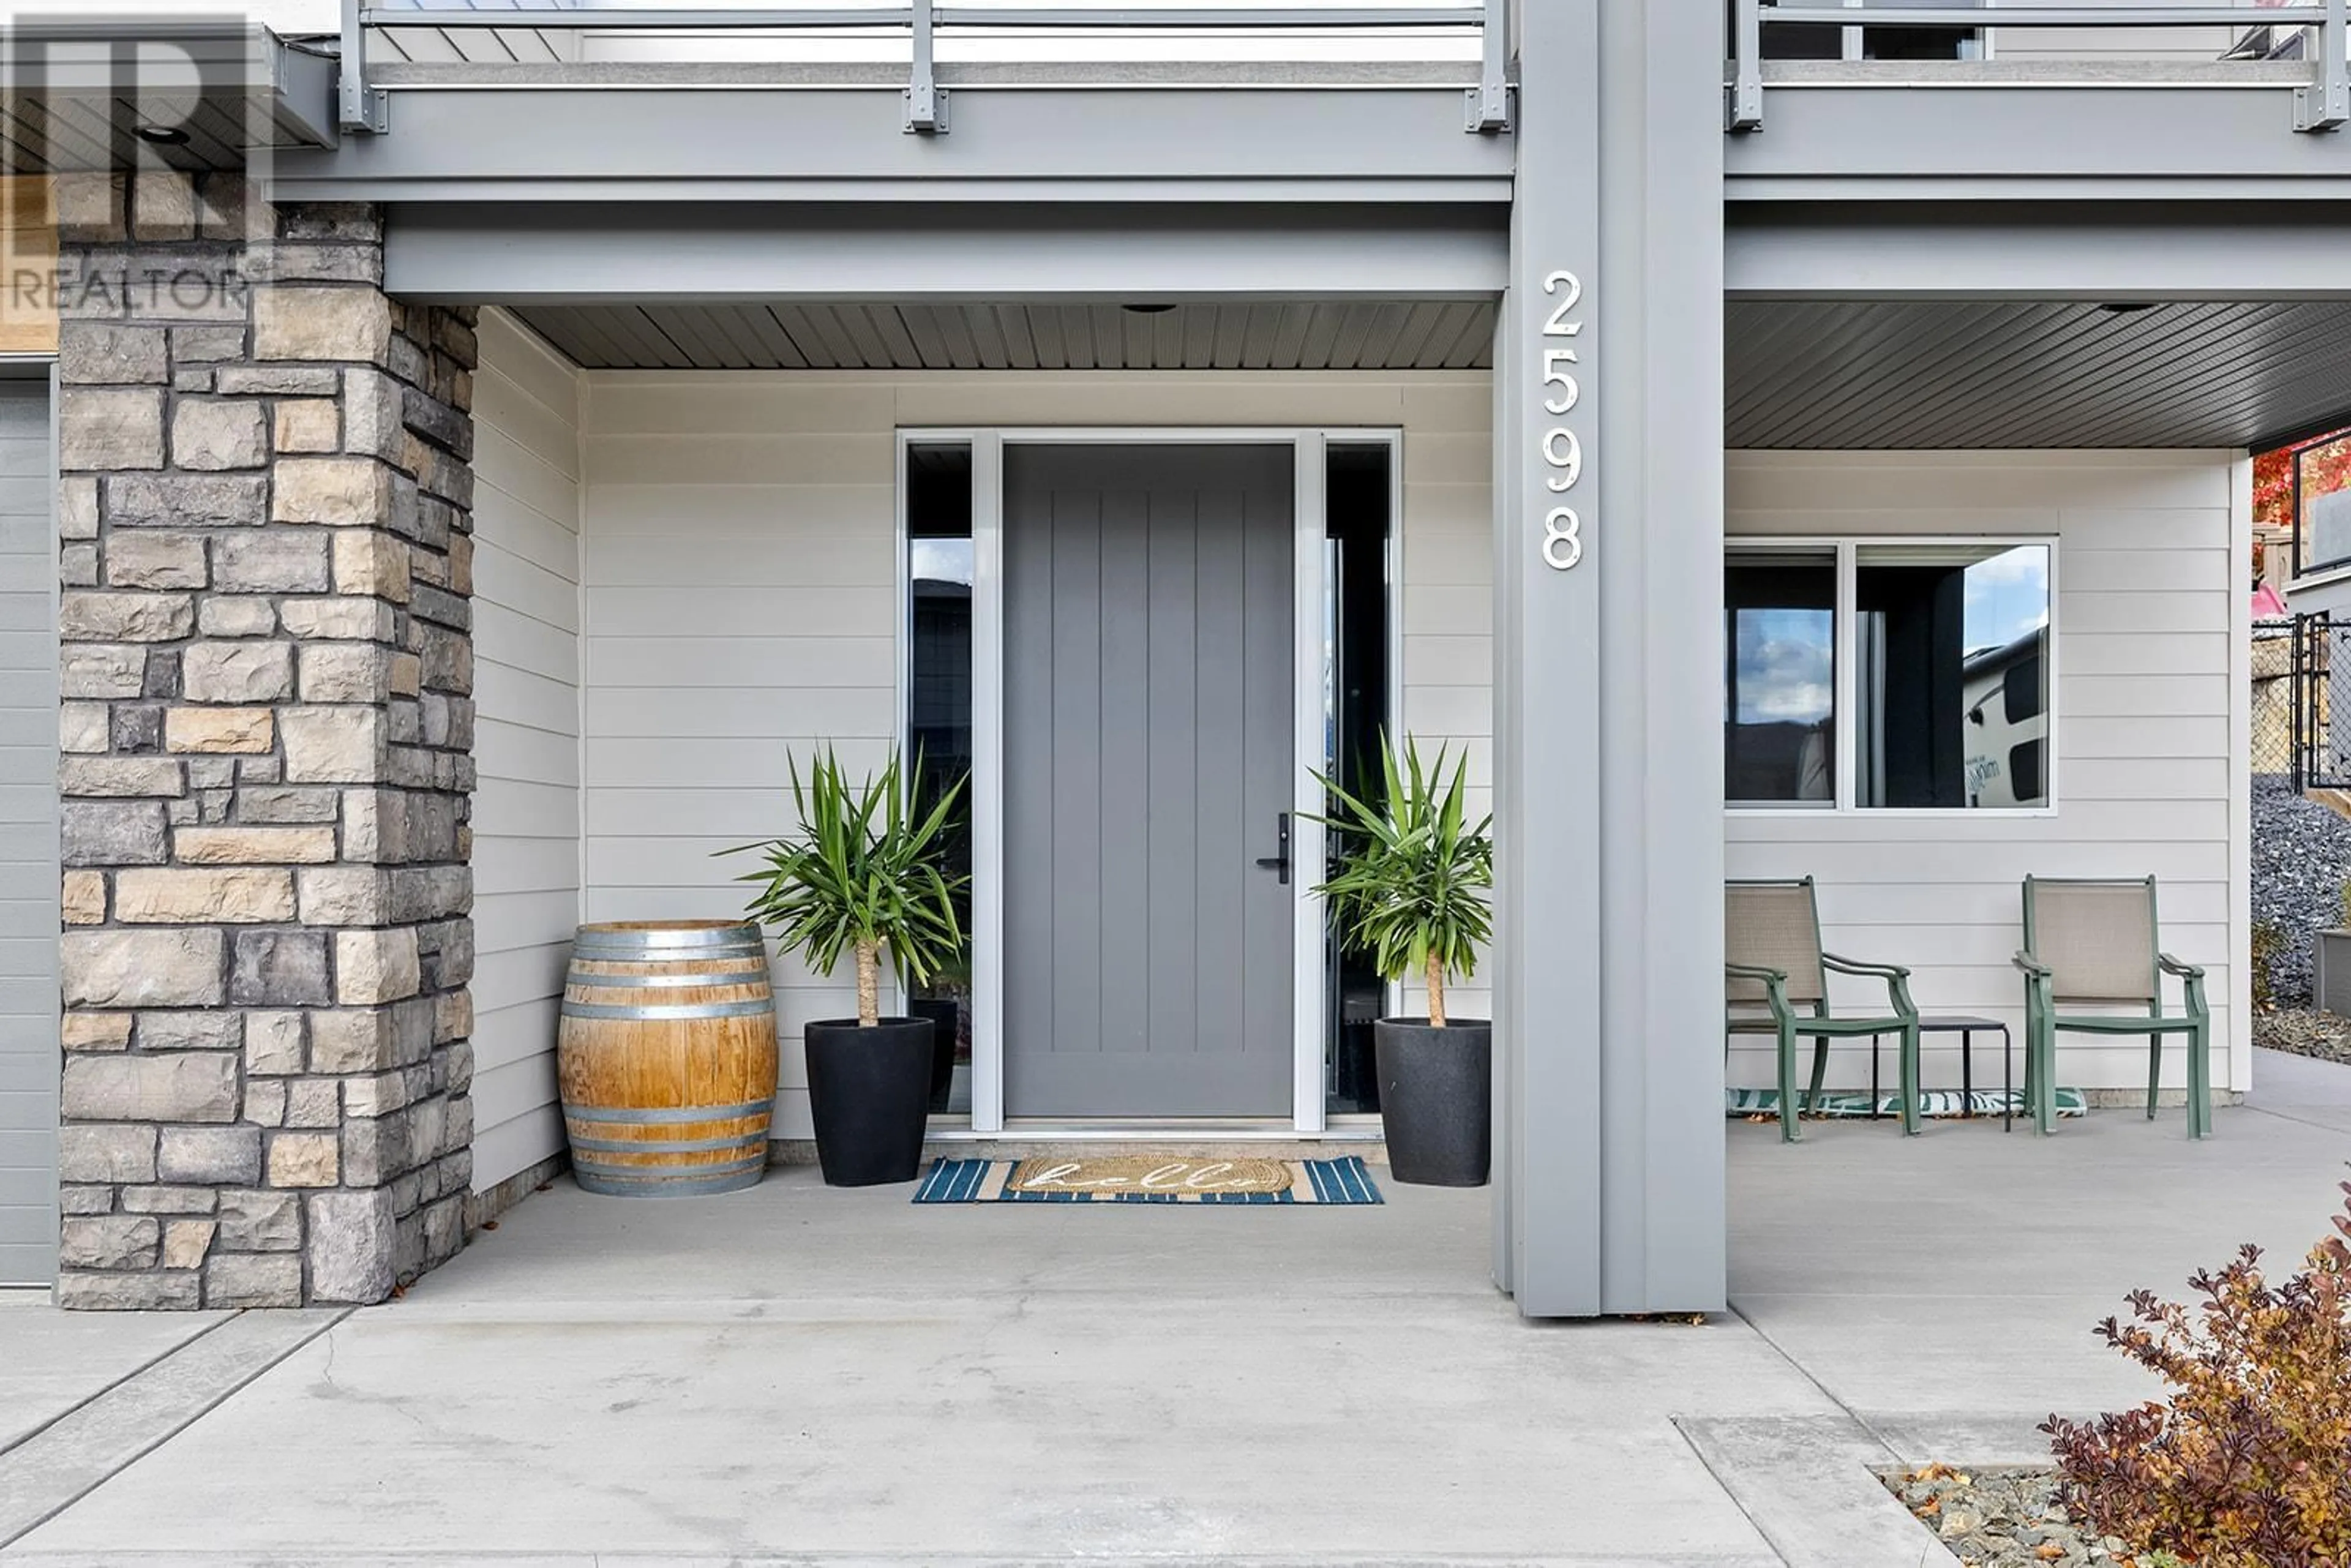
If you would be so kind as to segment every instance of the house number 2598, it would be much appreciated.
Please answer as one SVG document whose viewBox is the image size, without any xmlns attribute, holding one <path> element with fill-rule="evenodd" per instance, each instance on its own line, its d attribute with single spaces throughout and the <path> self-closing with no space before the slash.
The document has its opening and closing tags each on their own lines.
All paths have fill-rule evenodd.
<svg viewBox="0 0 2351 1568">
<path fill-rule="evenodd" d="M 1555 340 L 1577 338 L 1583 323 L 1570 317 L 1577 311 L 1583 291 L 1580 278 L 1571 271 L 1553 271 L 1543 279 L 1543 293 L 1557 299 L 1545 319 L 1540 353 L 1540 393 L 1546 413 L 1562 418 L 1578 406 L 1582 391 L 1574 370 L 1579 359 L 1574 346 L 1554 343 Z M 1582 477 L 1583 459 L 1579 435 L 1563 422 L 1546 428 L 1541 443 L 1541 456 L 1549 470 L 1545 486 L 1563 501 L 1549 508 L 1543 520 L 1541 550 L 1546 564 L 1558 570 L 1573 570 L 1583 558 L 1582 520 L 1576 508 L 1563 502 Z"/>
</svg>

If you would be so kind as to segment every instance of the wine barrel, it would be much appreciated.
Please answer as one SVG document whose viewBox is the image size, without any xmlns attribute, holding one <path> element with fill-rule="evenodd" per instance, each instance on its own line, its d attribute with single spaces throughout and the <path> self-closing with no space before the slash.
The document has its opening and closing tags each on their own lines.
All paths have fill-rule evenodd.
<svg viewBox="0 0 2351 1568">
<path fill-rule="evenodd" d="M 738 922 L 622 922 L 581 925 L 576 936 L 559 1015 L 558 1058 L 561 1102 L 577 1182 L 586 1191 L 616 1196 L 686 1196 L 730 1191 L 758 1184 L 765 1171 L 777 1079 L 777 1027 L 765 948 L 757 925 Z"/>
</svg>

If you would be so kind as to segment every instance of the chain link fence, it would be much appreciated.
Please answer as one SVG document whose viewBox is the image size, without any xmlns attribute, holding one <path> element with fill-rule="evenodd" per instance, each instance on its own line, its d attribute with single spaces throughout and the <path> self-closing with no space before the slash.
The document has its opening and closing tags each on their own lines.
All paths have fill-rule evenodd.
<svg viewBox="0 0 2351 1568">
<path fill-rule="evenodd" d="M 2251 763 L 2255 777 L 2270 777 L 2297 791 L 2312 788 L 2351 788 L 2351 618 L 2339 622 L 2329 613 L 2314 613 L 2253 622 Z"/>
</svg>

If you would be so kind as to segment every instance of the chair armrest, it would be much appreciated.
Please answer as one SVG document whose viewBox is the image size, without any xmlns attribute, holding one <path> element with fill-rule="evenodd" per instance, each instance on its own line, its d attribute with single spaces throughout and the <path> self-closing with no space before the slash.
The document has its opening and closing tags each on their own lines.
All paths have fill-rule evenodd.
<svg viewBox="0 0 2351 1568">
<path fill-rule="evenodd" d="M 1727 963 L 1725 967 L 1727 977 L 1730 977 L 1784 983 L 1787 978 L 1786 971 L 1766 967 Z"/>
<path fill-rule="evenodd" d="M 2169 954 L 2158 954 L 2158 962 L 2163 971 L 2183 978 L 2201 979 L 2206 972 L 2202 967 L 2187 963 Z"/>
<path fill-rule="evenodd" d="M 1827 967 L 1839 972 L 1859 976 L 1896 977 L 1907 978 L 1911 973 L 1910 969 L 1903 966 L 1866 963 L 1823 951 L 1821 957 Z"/>
<path fill-rule="evenodd" d="M 2053 971 L 2041 962 L 2028 951 L 2020 949 L 2012 955 L 2011 963 L 2026 974 L 2028 977 L 2043 979 L 2053 977 Z"/>
</svg>

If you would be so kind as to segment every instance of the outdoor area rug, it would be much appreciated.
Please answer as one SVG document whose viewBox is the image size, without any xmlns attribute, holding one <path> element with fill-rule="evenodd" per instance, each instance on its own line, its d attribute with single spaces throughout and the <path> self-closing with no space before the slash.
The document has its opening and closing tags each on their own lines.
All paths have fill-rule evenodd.
<svg viewBox="0 0 2351 1568">
<path fill-rule="evenodd" d="M 1311 1160 L 1068 1155 L 1013 1161 L 981 1159 L 936 1159 L 919 1182 L 914 1203 L 1092 1202 L 1259 1205 L 1278 1204 L 1377 1205 L 1384 1201 L 1360 1156 Z"/>
<path fill-rule="evenodd" d="M 1809 1115 L 1837 1118 L 1896 1117 L 1899 1113 L 1899 1090 L 1873 1097 L 1865 1092 L 1825 1091 L 1814 1099 Z M 1970 1114 L 1980 1117 L 1997 1117 L 2002 1113 L 2003 1092 L 1980 1090 L 1967 1097 L 1957 1091 L 1929 1091 L 1921 1092 L 1921 1113 L 1924 1116 L 1955 1118 Z M 1727 1113 L 1731 1116 L 1777 1116 L 1779 1099 L 1777 1089 L 1732 1089 L 1726 1090 Z M 2074 1118 L 2086 1114 L 2086 1099 L 2080 1089 L 2060 1086 L 2054 1091 L 2058 1115 Z M 2022 1118 L 2031 1113 L 2021 1090 L 2013 1095 L 2014 1114 Z"/>
</svg>

